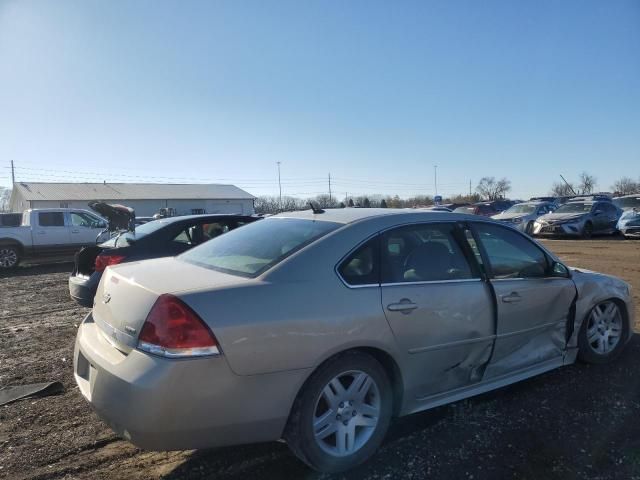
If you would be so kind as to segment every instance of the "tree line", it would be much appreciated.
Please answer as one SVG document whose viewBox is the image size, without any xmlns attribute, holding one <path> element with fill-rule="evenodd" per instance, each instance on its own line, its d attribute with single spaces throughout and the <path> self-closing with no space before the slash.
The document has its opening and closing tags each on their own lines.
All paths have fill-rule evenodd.
<svg viewBox="0 0 640 480">
<path fill-rule="evenodd" d="M 254 204 L 256 213 L 265 214 L 271 214 L 283 211 L 305 210 L 310 208 L 310 202 L 321 208 L 341 208 L 350 207 L 373 208 L 407 208 L 422 207 L 434 205 L 434 197 L 430 195 L 418 195 L 406 198 L 401 198 L 397 195 L 374 194 L 366 196 L 355 196 L 339 199 L 326 194 L 321 194 L 314 197 L 304 199 L 290 196 L 283 196 L 281 204 L 279 196 L 261 196 L 256 198 Z M 468 195 L 462 194 L 444 197 L 441 203 L 471 203 L 504 199 L 511 190 L 511 182 L 508 178 L 482 177 L 476 186 L 475 192 Z M 575 181 L 555 182 L 548 193 L 552 196 L 588 195 L 596 192 L 597 178 L 587 172 L 582 172 Z M 640 178 L 637 182 L 628 177 L 621 177 L 610 188 L 616 195 L 640 194 Z"/>
</svg>

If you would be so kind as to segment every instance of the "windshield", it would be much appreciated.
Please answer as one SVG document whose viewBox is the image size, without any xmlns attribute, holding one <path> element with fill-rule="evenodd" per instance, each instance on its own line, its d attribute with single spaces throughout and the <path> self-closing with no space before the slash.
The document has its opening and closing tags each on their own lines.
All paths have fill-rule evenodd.
<svg viewBox="0 0 640 480">
<path fill-rule="evenodd" d="M 617 198 L 612 201 L 618 207 L 622 209 L 640 208 L 640 196 L 636 197 L 631 197 Z"/>
<path fill-rule="evenodd" d="M 580 202 L 571 202 L 563 205 L 556 210 L 552 213 L 587 213 L 591 211 L 593 203 Z"/>
<path fill-rule="evenodd" d="M 532 213 L 534 212 L 536 207 L 535 205 L 523 204 L 518 204 L 520 205 L 515 205 L 510 208 L 503 213 L 520 213 L 527 214 Z"/>
<path fill-rule="evenodd" d="M 250 224 L 209 241 L 179 256 L 181 260 L 212 269 L 232 274 L 251 277 L 259 275 L 299 249 L 341 226 L 339 223 L 301 219 L 283 218 L 272 218 Z"/>
</svg>

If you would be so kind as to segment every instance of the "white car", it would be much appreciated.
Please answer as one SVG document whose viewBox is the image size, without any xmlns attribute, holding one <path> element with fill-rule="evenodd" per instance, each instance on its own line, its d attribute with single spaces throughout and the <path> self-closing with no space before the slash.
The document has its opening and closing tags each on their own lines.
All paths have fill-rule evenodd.
<svg viewBox="0 0 640 480">
<path fill-rule="evenodd" d="M 552 202 L 525 202 L 514 205 L 508 209 L 498 214 L 491 217 L 492 219 L 507 223 L 519 230 L 528 234 L 533 232 L 534 223 L 537 218 L 541 216 L 554 211 L 556 207 Z"/>
</svg>

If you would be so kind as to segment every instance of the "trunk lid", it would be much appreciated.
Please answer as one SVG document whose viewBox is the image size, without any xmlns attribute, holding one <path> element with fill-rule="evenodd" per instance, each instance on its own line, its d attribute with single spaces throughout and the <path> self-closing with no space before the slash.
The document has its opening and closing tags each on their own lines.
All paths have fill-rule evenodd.
<svg viewBox="0 0 640 480">
<path fill-rule="evenodd" d="M 163 258 L 129 263 L 107 268 L 103 274 L 96 294 L 93 312 L 93 318 L 108 340 L 118 349 L 127 353 L 137 345 L 137 339 L 148 314 L 158 297 L 165 293 L 177 294 L 184 291 L 204 289 L 215 289 L 248 282 L 245 278 L 229 275 L 171 258 Z"/>
</svg>

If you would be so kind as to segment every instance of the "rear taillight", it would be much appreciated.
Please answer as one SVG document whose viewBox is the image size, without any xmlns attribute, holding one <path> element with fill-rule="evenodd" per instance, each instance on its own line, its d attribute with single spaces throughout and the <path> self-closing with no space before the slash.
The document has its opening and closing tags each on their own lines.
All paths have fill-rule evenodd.
<svg viewBox="0 0 640 480">
<path fill-rule="evenodd" d="M 96 257 L 95 262 L 95 271 L 101 272 L 105 270 L 107 266 L 115 265 L 121 263 L 126 257 L 122 255 L 101 254 Z"/>
<path fill-rule="evenodd" d="M 209 328 L 194 311 L 178 298 L 164 293 L 157 299 L 146 319 L 138 339 L 138 349 L 151 353 L 167 357 L 185 357 L 215 355 L 220 353 L 217 340 Z"/>
</svg>

